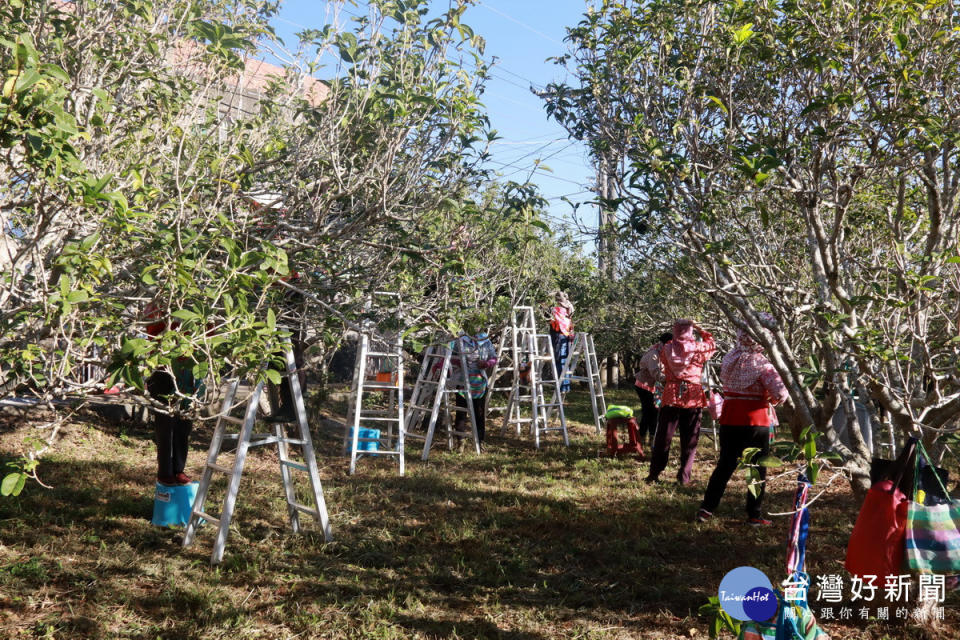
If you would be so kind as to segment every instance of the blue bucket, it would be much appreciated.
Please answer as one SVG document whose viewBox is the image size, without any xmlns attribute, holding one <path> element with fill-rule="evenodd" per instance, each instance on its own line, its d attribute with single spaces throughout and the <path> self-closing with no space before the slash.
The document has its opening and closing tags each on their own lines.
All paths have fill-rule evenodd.
<svg viewBox="0 0 960 640">
<path fill-rule="evenodd" d="M 362 439 L 357 442 L 357 451 L 378 451 L 379 447 L 380 430 L 364 428 L 360 428 L 358 437 Z M 353 437 L 353 429 L 351 426 L 350 433 L 350 441 L 352 447 Z M 372 439 L 374 440 L 367 441 L 361 440 L 365 438 Z"/>
<path fill-rule="evenodd" d="M 157 483 L 155 489 L 155 495 L 152 525 L 165 527 L 172 526 L 184 526 L 188 524 L 191 514 L 193 504 L 197 494 L 198 486 L 197 481 L 188 484 L 175 486 Z"/>
</svg>

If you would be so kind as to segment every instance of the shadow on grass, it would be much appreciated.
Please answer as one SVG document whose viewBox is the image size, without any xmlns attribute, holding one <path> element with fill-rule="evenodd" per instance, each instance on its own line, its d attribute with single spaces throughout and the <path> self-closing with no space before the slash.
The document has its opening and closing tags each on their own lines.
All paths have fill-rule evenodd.
<svg viewBox="0 0 960 640">
<path fill-rule="evenodd" d="M 735 566 L 752 565 L 776 580 L 783 572 L 786 521 L 757 531 L 742 524 L 743 482 L 732 483 L 717 518 L 704 526 L 692 523 L 712 463 L 712 448 L 702 448 L 694 488 L 643 485 L 646 464 L 600 457 L 603 441 L 582 426 L 569 449 L 552 437 L 539 452 L 528 441 L 492 431 L 484 456 L 436 451 L 427 464 L 409 456 L 407 476 L 400 478 L 387 460 L 363 460 L 356 476 L 346 476 L 346 460 L 338 457 L 342 433 L 324 429 L 315 434 L 336 541 L 325 544 L 314 523 L 305 523 L 305 535 L 291 536 L 275 454 L 260 450 L 250 454 L 224 561 L 218 569 L 207 568 L 213 527 L 203 528 L 194 547 L 181 549 L 181 532 L 154 528 L 147 522 L 152 509 L 152 460 L 75 460 L 65 451 L 44 465 L 51 491 L 32 485 L 21 497 L 0 501 L 4 548 L 0 546 L 0 604 L 17 618 L 15 630 L 56 637 L 178 638 L 251 637 L 506 638 L 524 640 L 585 636 L 608 627 L 615 630 L 609 637 L 674 638 L 703 623 L 695 619 L 697 608 L 715 593 L 722 576 Z M 825 498 L 816 511 L 810 543 L 811 573 L 835 573 L 855 510 L 843 496 Z M 786 510 L 793 489 L 784 483 L 768 491 L 770 510 Z M 196 466 L 203 439 L 201 431 L 190 459 Z M 0 637 L 13 637 L 12 628 L 0 618 Z M 35 603 L 53 601 L 56 613 Z"/>
</svg>

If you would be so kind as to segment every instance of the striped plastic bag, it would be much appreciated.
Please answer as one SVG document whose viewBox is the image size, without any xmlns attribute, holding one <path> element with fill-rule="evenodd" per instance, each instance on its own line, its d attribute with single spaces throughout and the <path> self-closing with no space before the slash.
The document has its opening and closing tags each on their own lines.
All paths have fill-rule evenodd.
<svg viewBox="0 0 960 640">
<path fill-rule="evenodd" d="M 906 529 L 906 562 L 911 571 L 942 573 L 960 573 L 960 530 L 957 525 L 960 521 L 960 501 L 954 500 L 951 503 L 927 506 L 914 500 L 909 502 Z"/>
<path fill-rule="evenodd" d="M 921 442 L 917 444 L 918 453 L 914 471 L 914 495 L 908 506 L 907 516 L 905 553 L 907 565 L 911 571 L 942 573 L 956 573 L 960 571 L 960 501 L 951 499 L 949 503 L 928 506 L 923 504 L 923 499 L 917 499 L 920 485 L 919 460 L 921 454 L 931 467 L 933 466 Z M 933 473 L 947 497 L 949 494 L 938 474 Z"/>
</svg>

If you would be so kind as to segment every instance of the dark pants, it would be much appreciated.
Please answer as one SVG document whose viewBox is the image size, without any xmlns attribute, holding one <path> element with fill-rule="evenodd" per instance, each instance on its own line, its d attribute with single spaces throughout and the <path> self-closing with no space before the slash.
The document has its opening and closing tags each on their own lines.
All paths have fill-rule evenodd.
<svg viewBox="0 0 960 640">
<path fill-rule="evenodd" d="M 154 412 L 155 439 L 157 448 L 157 476 L 161 478 L 169 478 L 183 472 L 187 461 L 188 442 L 192 427 L 192 421 L 176 416 L 158 412 Z M 151 375 L 148 381 L 148 390 L 151 396 L 164 400 L 174 393 L 175 385 L 173 377 L 165 372 L 158 371 Z"/>
<path fill-rule="evenodd" d="M 569 355 L 570 337 L 551 329 L 550 334 L 558 377 L 562 375 L 564 365 Z M 570 390 L 570 382 L 565 379 L 561 382 L 560 391 L 565 393 Z"/>
<path fill-rule="evenodd" d="M 658 420 L 652 455 L 649 477 L 656 480 L 667 465 L 671 441 L 675 432 L 679 430 L 681 447 L 677 481 L 682 485 L 689 484 L 699 438 L 702 408 L 683 408 L 671 406 L 662 406 L 659 412 Z"/>
<path fill-rule="evenodd" d="M 485 435 L 485 404 L 487 397 L 486 391 L 483 395 L 477 398 L 472 398 L 472 403 L 476 421 L 478 442 L 482 443 Z M 463 394 L 457 393 L 455 397 L 456 406 L 464 410 L 456 411 L 453 428 L 454 430 L 460 432 L 468 430 L 469 416 L 467 409 L 467 399 Z"/>
<path fill-rule="evenodd" d="M 701 508 L 712 513 L 719 504 L 729 480 L 737 467 L 744 449 L 754 447 L 760 449 L 759 457 L 769 453 L 769 427 L 757 426 L 735 426 L 721 425 L 719 438 L 720 452 L 717 465 L 710 478 Z M 746 498 L 746 510 L 749 517 L 761 517 L 761 505 L 765 490 L 765 483 L 761 483 L 756 498 L 748 490 Z M 765 479 L 767 467 L 759 466 L 759 472 L 761 480 Z"/>
<path fill-rule="evenodd" d="M 295 402 L 286 369 L 286 352 L 280 352 L 284 362 L 283 367 L 271 366 L 283 376 L 279 385 L 269 384 L 268 389 L 271 405 L 277 417 L 285 417 L 292 420 L 295 416 Z M 301 396 L 306 397 L 306 374 L 304 366 L 305 352 L 304 334 L 300 331 L 292 331 L 291 344 L 300 385 Z"/>
<path fill-rule="evenodd" d="M 641 419 L 638 425 L 638 440 L 645 444 L 655 436 L 658 418 L 658 410 L 653 393 L 641 387 L 634 386 L 641 403 Z"/>
</svg>

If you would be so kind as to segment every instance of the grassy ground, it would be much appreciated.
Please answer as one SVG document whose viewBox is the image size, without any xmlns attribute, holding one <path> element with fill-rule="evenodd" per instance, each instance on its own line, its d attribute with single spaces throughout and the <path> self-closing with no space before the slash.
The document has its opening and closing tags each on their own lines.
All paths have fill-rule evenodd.
<svg viewBox="0 0 960 640">
<path fill-rule="evenodd" d="M 32 483 L 19 498 L 0 499 L 0 638 L 238 639 L 243 638 L 509 638 L 519 640 L 558 638 L 706 638 L 708 622 L 696 612 L 716 590 L 725 572 L 739 565 L 753 565 L 777 581 L 783 574 L 786 517 L 759 531 L 742 524 L 743 479 L 735 478 L 715 521 L 699 526 L 692 521 L 715 456 L 711 441 L 703 439 L 693 487 L 645 486 L 646 463 L 602 458 L 603 439 L 592 430 L 587 397 L 571 395 L 572 441 L 568 449 L 553 440 L 536 452 L 528 441 L 492 432 L 483 456 L 435 451 L 427 464 L 409 455 L 407 477 L 399 478 L 388 461 L 362 460 L 356 477 L 346 476 L 338 432 L 315 434 L 335 541 L 326 545 L 311 524 L 306 535 L 290 535 L 275 453 L 257 449 L 250 455 L 223 564 L 214 570 L 207 565 L 212 542 L 209 526 L 190 550 L 181 548 L 182 531 L 151 527 L 155 449 L 145 426 L 72 422 L 40 469 L 49 490 Z M 842 559 L 857 508 L 845 485 L 837 483 L 814 509 L 808 556 L 810 574 L 843 574 Z M 948 597 L 945 624 L 925 631 L 908 625 L 825 624 L 834 638 L 957 638 L 956 597 Z M 0 455 L 13 456 L 32 426 L 22 420 L 8 419 L 0 429 Z M 769 511 L 788 511 L 793 487 L 784 479 L 768 491 Z M 210 427 L 195 431 L 188 472 L 197 475 L 209 441 Z M 619 392 L 611 401 L 635 404 L 632 394 Z"/>
</svg>

